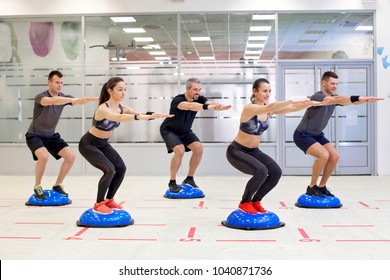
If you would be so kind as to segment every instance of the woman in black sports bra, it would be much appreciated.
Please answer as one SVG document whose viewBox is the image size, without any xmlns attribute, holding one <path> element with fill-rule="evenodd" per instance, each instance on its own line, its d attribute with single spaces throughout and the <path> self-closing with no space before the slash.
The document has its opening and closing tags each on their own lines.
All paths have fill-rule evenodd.
<svg viewBox="0 0 390 280">
<path fill-rule="evenodd" d="M 136 120 L 153 120 L 157 118 L 167 118 L 174 115 L 154 113 L 154 112 L 141 113 L 121 103 L 124 99 L 126 91 L 126 85 L 123 79 L 119 77 L 110 78 L 103 86 L 99 98 L 99 106 L 94 114 L 92 125 L 88 132 L 82 137 L 79 143 L 79 150 L 81 154 L 89 163 L 104 172 L 99 182 L 96 202 L 93 208 L 96 212 L 108 214 L 112 213 L 114 209 L 122 209 L 122 207 L 114 201 L 114 197 L 124 178 L 126 170 L 126 165 L 116 150 L 110 145 L 108 141 L 114 129 L 119 126 L 121 122 L 126 122 Z"/>
<path fill-rule="evenodd" d="M 252 175 L 252 177 L 248 182 L 241 200 L 238 207 L 246 213 L 255 214 L 267 212 L 261 204 L 262 199 L 276 186 L 282 174 L 280 167 L 272 158 L 264 153 L 258 148 L 260 143 L 261 134 L 268 128 L 270 117 L 274 114 L 282 114 L 301 110 L 313 106 L 319 106 L 323 103 L 306 100 L 295 101 L 289 100 L 269 103 L 269 99 L 271 95 L 271 90 L 269 81 L 261 77 L 254 82 L 252 89 L 251 103 L 244 106 L 240 119 L 240 125 L 239 130 L 232 143 L 228 146 L 226 154 L 228 160 L 233 167 L 246 174 Z"/>
</svg>

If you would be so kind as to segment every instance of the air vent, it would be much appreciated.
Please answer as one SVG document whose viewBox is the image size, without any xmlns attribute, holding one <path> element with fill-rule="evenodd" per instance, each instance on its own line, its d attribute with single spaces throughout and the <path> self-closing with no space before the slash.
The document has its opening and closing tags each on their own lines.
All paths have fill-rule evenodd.
<svg viewBox="0 0 390 280">
<path fill-rule="evenodd" d="M 304 33 L 307 34 L 324 34 L 328 31 L 322 30 L 308 30 Z"/>
<path fill-rule="evenodd" d="M 340 25 L 340 26 L 345 27 L 354 27 L 358 25 L 358 23 L 346 21 L 347 22 L 345 22 L 341 24 Z"/>
<path fill-rule="evenodd" d="M 161 25 L 143 25 L 145 26 L 141 26 L 145 29 L 151 29 L 155 30 L 162 29 L 165 27 Z"/>
<path fill-rule="evenodd" d="M 316 40 L 299 40 L 298 43 L 315 43 L 318 41 Z"/>
</svg>

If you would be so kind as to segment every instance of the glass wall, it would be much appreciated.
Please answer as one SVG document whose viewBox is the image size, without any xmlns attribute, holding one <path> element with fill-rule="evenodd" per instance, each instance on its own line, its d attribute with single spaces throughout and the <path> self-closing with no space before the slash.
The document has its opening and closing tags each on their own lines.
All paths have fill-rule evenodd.
<svg viewBox="0 0 390 280">
<path fill-rule="evenodd" d="M 104 16 L 0 19 L 0 128 L 4 131 L 0 135 L 0 143 L 24 143 L 24 136 L 31 121 L 35 95 L 47 89 L 47 74 L 54 69 L 60 69 L 65 74 L 63 92 L 76 96 L 98 96 L 102 86 L 111 76 L 122 76 L 127 84 L 127 95 L 126 104 L 138 110 L 145 111 L 168 112 L 171 99 L 178 94 L 184 92 L 184 82 L 191 77 L 198 77 L 202 82 L 202 91 L 205 96 L 233 106 L 232 110 L 224 112 L 199 112 L 193 127 L 203 141 L 212 143 L 229 142 L 233 139 L 237 130 L 239 115 L 243 106 L 249 102 L 252 84 L 255 79 L 265 77 L 269 79 L 274 93 L 278 92 L 276 64 L 280 60 L 337 59 L 346 60 L 373 59 L 373 13 L 260 14 L 255 13 L 213 13 L 129 15 L 118 17 Z M 88 128 L 97 104 L 90 104 L 65 108 L 57 129 L 66 141 L 76 143 Z M 150 122 L 140 122 L 120 126 L 111 138 L 112 142 L 154 143 L 162 141 L 159 132 L 160 120 Z M 275 143 L 277 126 L 272 124 L 269 130 L 263 134 L 263 142 Z M 274 100 L 281 97 L 274 95 Z"/>
</svg>

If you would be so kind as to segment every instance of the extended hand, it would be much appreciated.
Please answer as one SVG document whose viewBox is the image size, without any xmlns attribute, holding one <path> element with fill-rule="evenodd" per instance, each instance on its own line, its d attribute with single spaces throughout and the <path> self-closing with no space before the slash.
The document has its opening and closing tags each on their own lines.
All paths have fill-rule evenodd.
<svg viewBox="0 0 390 280">
<path fill-rule="evenodd" d="M 322 102 L 316 101 L 309 101 L 311 102 L 311 106 L 315 107 L 318 106 L 324 106 L 329 105 L 329 100 L 324 100 L 326 101 L 320 101 Z"/>
<path fill-rule="evenodd" d="M 364 103 L 365 102 L 375 102 L 380 101 L 385 99 L 383 98 L 368 96 L 360 96 L 359 101 L 360 102 Z"/>
<path fill-rule="evenodd" d="M 154 116 L 156 118 L 171 118 L 175 116 L 172 114 L 156 113 L 153 113 L 152 116 Z"/>
<path fill-rule="evenodd" d="M 219 111 L 227 110 L 231 108 L 231 105 L 215 104 L 211 104 L 209 105 L 208 106 L 208 110 L 212 110 Z"/>
</svg>

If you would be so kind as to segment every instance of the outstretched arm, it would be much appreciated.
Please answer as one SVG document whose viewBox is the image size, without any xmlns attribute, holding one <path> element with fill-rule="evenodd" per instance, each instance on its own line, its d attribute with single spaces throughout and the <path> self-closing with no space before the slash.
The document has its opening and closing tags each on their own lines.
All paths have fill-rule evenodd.
<svg viewBox="0 0 390 280">
<path fill-rule="evenodd" d="M 72 102 L 72 105 L 81 105 L 91 102 L 98 101 L 99 99 L 99 97 L 80 97 L 78 98 L 74 98 Z"/>
<path fill-rule="evenodd" d="M 149 111 L 147 112 L 143 112 L 137 111 L 126 105 L 122 105 L 124 115 L 131 116 L 133 116 L 132 118 L 130 117 L 130 120 L 153 120 L 157 118 L 170 118 L 174 116 L 174 115 L 162 113 L 157 113 Z"/>
<path fill-rule="evenodd" d="M 359 96 L 355 97 L 355 99 L 358 98 L 358 101 L 353 102 L 352 104 L 356 105 L 363 104 L 370 102 L 375 102 L 380 101 L 385 99 L 383 98 L 376 97 L 370 96 Z"/>
<path fill-rule="evenodd" d="M 349 96 L 342 95 L 338 96 L 328 96 L 324 98 L 324 101 L 328 101 L 330 105 L 331 104 L 336 104 L 346 106 L 353 104 L 355 105 L 364 104 L 370 102 L 374 102 L 382 100 L 384 100 L 384 98 L 380 98 L 371 96 Z"/>
<path fill-rule="evenodd" d="M 42 98 L 40 102 L 42 106 L 59 105 L 63 105 L 71 103 L 73 105 L 81 105 L 90 102 L 96 101 L 100 98 L 96 97 L 82 97 L 76 98 L 72 97 L 54 96 L 52 97 L 46 97 Z"/>
<path fill-rule="evenodd" d="M 313 101 L 306 99 L 308 100 L 301 100 L 293 101 L 293 103 L 282 109 L 274 112 L 274 114 L 284 114 L 298 111 L 312 107 L 328 105 L 329 102 L 327 101 L 323 101 L 321 102 L 317 101 Z"/>
<path fill-rule="evenodd" d="M 205 104 L 203 104 L 196 102 L 189 102 L 185 101 L 180 103 L 179 103 L 178 107 L 181 111 L 182 110 L 199 111 L 206 110 L 220 111 L 227 110 L 231 108 L 231 105 L 224 105 L 216 102 L 208 101 L 207 100 Z"/>
</svg>

